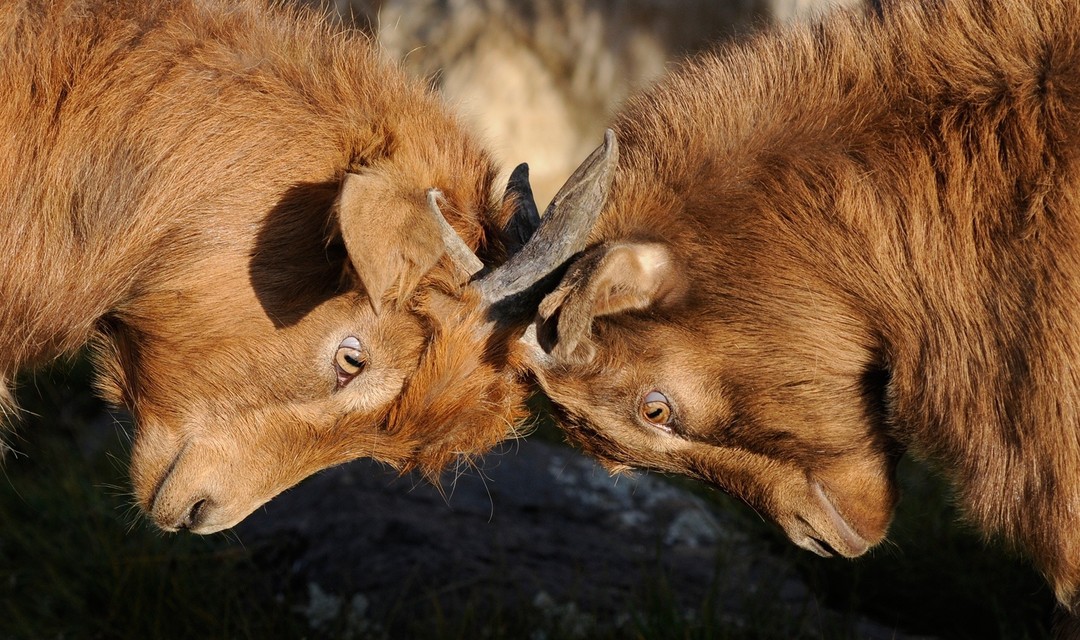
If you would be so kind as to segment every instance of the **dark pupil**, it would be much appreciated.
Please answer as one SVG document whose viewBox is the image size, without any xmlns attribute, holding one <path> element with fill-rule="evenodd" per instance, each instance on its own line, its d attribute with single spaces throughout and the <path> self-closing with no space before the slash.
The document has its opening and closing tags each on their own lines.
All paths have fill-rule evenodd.
<svg viewBox="0 0 1080 640">
<path fill-rule="evenodd" d="M 647 411 L 647 415 L 651 419 L 655 419 L 660 417 L 663 413 L 663 407 L 656 407 Z"/>
<path fill-rule="evenodd" d="M 364 362 L 358 356 L 351 354 L 345 354 L 344 359 L 347 363 L 354 367 L 359 368 L 363 368 Z"/>
</svg>

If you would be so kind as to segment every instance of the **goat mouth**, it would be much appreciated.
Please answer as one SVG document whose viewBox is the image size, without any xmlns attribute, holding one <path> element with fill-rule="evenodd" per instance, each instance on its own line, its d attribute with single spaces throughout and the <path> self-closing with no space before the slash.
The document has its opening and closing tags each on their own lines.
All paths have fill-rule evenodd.
<svg viewBox="0 0 1080 640">
<path fill-rule="evenodd" d="M 822 557 L 829 558 L 840 555 L 833 547 L 823 540 L 819 538 L 811 536 L 807 536 L 801 541 L 795 544 Z"/>
<path fill-rule="evenodd" d="M 844 518 L 826 493 L 820 482 L 814 479 L 811 483 L 812 493 L 820 509 L 839 538 L 841 544 L 839 548 L 833 546 L 816 537 L 808 537 L 809 542 L 818 549 L 808 549 L 826 557 L 833 555 L 841 555 L 847 557 L 856 557 L 866 552 L 871 544 L 855 530 L 848 520 Z"/>
</svg>

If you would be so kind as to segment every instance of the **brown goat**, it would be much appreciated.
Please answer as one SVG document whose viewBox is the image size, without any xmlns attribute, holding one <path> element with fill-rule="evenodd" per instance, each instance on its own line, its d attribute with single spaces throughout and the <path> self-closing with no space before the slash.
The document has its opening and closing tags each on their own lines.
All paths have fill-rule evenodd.
<svg viewBox="0 0 1080 640">
<path fill-rule="evenodd" d="M 577 260 L 541 308 L 535 371 L 568 433 L 615 469 L 636 466 L 686 474 L 713 482 L 779 523 L 794 543 L 823 555 L 857 556 L 885 537 L 895 500 L 894 460 L 905 449 L 937 462 L 955 485 L 960 503 L 983 533 L 1001 536 L 1030 554 L 1065 606 L 1080 607 L 1080 215 L 1080 4 L 1070 0 L 929 0 L 888 4 L 880 13 L 842 13 L 815 25 L 790 27 L 697 59 L 627 106 L 614 125 L 622 149 L 610 197 L 592 236 L 595 245 Z"/>
<path fill-rule="evenodd" d="M 7 265 L 0 278 L 0 387 L 12 408 L 6 387 L 17 371 L 95 343 L 102 394 L 129 408 L 138 423 L 131 468 L 136 499 L 160 527 L 207 533 L 231 526 L 274 495 L 319 469 L 365 455 L 434 477 L 449 461 L 481 453 L 511 433 L 523 410 L 524 389 L 513 373 L 517 366 L 482 304 L 491 291 L 461 286 L 470 273 L 447 257 L 445 222 L 486 259 L 502 261 L 506 231 L 525 233 L 511 213 L 527 191 L 520 186 L 503 202 L 496 193 L 496 168 L 429 92 L 380 61 L 366 37 L 334 29 L 314 13 L 276 8 L 258 0 L 30 0 L 0 7 L 0 254 Z"/>
</svg>

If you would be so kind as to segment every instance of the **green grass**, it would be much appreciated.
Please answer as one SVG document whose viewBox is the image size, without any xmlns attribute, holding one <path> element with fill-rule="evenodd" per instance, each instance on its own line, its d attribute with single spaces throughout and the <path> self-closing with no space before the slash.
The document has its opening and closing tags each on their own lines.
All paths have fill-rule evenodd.
<svg viewBox="0 0 1080 640">
<path fill-rule="evenodd" d="M 1052 602 L 1048 589 L 1024 562 L 987 545 L 958 522 L 946 490 L 925 468 L 905 461 L 901 468 L 904 496 L 887 544 L 858 561 L 824 560 L 792 547 L 777 529 L 723 495 L 694 482 L 676 480 L 736 513 L 746 533 L 769 540 L 772 550 L 796 566 L 812 591 L 842 615 L 833 620 L 807 620 L 808 613 L 784 611 L 774 602 L 777 585 L 764 585 L 752 601 L 750 620 L 731 620 L 718 606 L 717 592 L 733 588 L 723 570 L 724 548 L 718 554 L 714 592 L 695 606 L 690 617 L 678 604 L 679 576 L 667 573 L 658 560 L 626 609 L 632 613 L 618 628 L 587 626 L 592 612 L 574 610 L 566 604 L 505 601 L 479 583 L 456 587 L 459 604 L 449 610 L 439 595 L 452 586 L 434 585 L 420 589 L 421 596 L 359 626 L 350 616 L 349 595 L 323 625 L 313 629 L 303 612 L 309 605 L 308 585 L 271 590 L 283 570 L 224 535 L 205 537 L 163 535 L 152 530 L 131 510 L 126 473 L 126 425 L 118 425 L 103 443 L 88 442 L 80 433 L 89 422 L 101 419 L 102 407 L 87 391 L 85 365 L 77 361 L 73 371 L 51 370 L 23 383 L 19 396 L 28 413 L 10 442 L 20 454 L 8 456 L 0 477 L 0 638 L 512 638 L 556 640 L 567 638 L 730 640 L 794 638 L 809 627 L 825 638 L 848 638 L 844 617 L 868 616 L 911 632 L 946 638 L 1045 638 Z M 552 438 L 543 426 L 533 437 Z"/>
</svg>

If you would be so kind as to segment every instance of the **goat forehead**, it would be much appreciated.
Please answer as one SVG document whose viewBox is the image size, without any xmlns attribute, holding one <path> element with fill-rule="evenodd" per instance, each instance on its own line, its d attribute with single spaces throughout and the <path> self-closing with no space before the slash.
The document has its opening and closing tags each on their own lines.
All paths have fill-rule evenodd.
<svg viewBox="0 0 1080 640">
<path fill-rule="evenodd" d="M 722 372 L 728 360 L 727 349 L 709 327 L 687 328 L 665 321 L 650 321 L 622 327 L 597 334 L 598 364 L 590 370 L 596 375 L 605 377 L 615 384 L 626 384 L 632 382 L 663 384 L 667 382 L 681 386 L 694 386 L 697 379 L 706 376 L 714 376 Z"/>
</svg>

